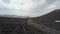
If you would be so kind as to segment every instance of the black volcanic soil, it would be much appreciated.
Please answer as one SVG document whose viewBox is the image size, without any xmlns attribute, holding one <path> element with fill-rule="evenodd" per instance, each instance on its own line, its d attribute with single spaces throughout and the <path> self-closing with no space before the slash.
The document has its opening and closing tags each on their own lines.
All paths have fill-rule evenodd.
<svg viewBox="0 0 60 34">
<path fill-rule="evenodd" d="M 55 20 L 60 20 L 60 9 L 53 11 L 45 15 L 39 17 L 33 18 L 33 22 L 35 22 L 39 24 L 43 24 L 44 25 L 52 28 L 58 30 L 60 30 L 60 22 L 55 22 Z"/>
<path fill-rule="evenodd" d="M 26 20 L 28 19 L 24 18 L 16 18 L 8 17 L 4 17 L 0 16 L 0 34 L 44 34 L 42 32 L 38 30 L 27 25 L 25 22 L 28 22 Z"/>
<path fill-rule="evenodd" d="M 16 18 L 8 17 L 4 17 L 0 16 L 0 34 L 46 34 L 34 28 L 29 26 L 26 24 L 27 20 L 26 18 Z M 42 24 L 48 27 L 58 30 L 60 30 L 60 22 L 55 22 L 55 20 L 60 20 L 60 10 L 54 10 L 56 11 L 52 11 L 52 12 L 42 16 L 38 17 L 32 18 L 33 22 L 37 23 L 38 24 Z"/>
</svg>

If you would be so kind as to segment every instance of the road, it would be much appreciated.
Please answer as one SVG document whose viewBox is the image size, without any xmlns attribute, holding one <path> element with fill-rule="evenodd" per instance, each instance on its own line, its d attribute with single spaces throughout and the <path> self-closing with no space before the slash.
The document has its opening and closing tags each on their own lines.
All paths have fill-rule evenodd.
<svg viewBox="0 0 60 34">
<path fill-rule="evenodd" d="M 34 27 L 35 28 L 47 34 L 60 34 L 60 31 L 55 30 L 45 26 L 40 24 L 37 24 L 31 21 L 33 20 L 29 19 L 27 22 L 28 26 Z"/>
</svg>

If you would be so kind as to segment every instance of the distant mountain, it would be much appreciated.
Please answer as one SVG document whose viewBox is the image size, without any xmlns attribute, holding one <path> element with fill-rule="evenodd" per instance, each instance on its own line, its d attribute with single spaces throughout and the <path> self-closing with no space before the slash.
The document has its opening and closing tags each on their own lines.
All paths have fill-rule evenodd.
<svg viewBox="0 0 60 34">
<path fill-rule="evenodd" d="M 56 22 L 56 20 L 60 20 L 60 9 L 56 9 L 58 10 L 55 10 L 45 15 L 38 17 L 33 18 L 33 22 L 35 22 L 39 24 L 43 24 L 44 25 L 55 29 L 60 30 L 60 22 Z"/>
<path fill-rule="evenodd" d="M 0 17 L 7 17 L 18 18 L 29 18 L 29 16 L 24 16 L 12 15 L 0 15 Z"/>
</svg>

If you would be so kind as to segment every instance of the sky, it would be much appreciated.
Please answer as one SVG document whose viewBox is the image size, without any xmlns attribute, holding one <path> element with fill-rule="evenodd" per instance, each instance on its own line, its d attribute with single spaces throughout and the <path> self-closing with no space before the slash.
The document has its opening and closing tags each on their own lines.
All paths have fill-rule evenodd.
<svg viewBox="0 0 60 34">
<path fill-rule="evenodd" d="M 60 9 L 60 0 L 0 0 L 0 15 L 11 15 L 24 16 L 36 17 L 44 15 L 51 12 L 56 9 Z"/>
</svg>

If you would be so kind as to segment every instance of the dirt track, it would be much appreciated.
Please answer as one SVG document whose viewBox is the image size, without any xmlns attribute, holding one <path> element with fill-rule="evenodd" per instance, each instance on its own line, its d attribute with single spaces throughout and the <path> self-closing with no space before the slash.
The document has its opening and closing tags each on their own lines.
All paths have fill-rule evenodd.
<svg viewBox="0 0 60 34">
<path fill-rule="evenodd" d="M 29 22 L 27 22 L 29 26 L 33 27 L 47 34 L 60 34 L 60 31 L 56 30 L 53 29 L 40 24 L 35 23 L 30 20 L 27 21 Z"/>
</svg>

